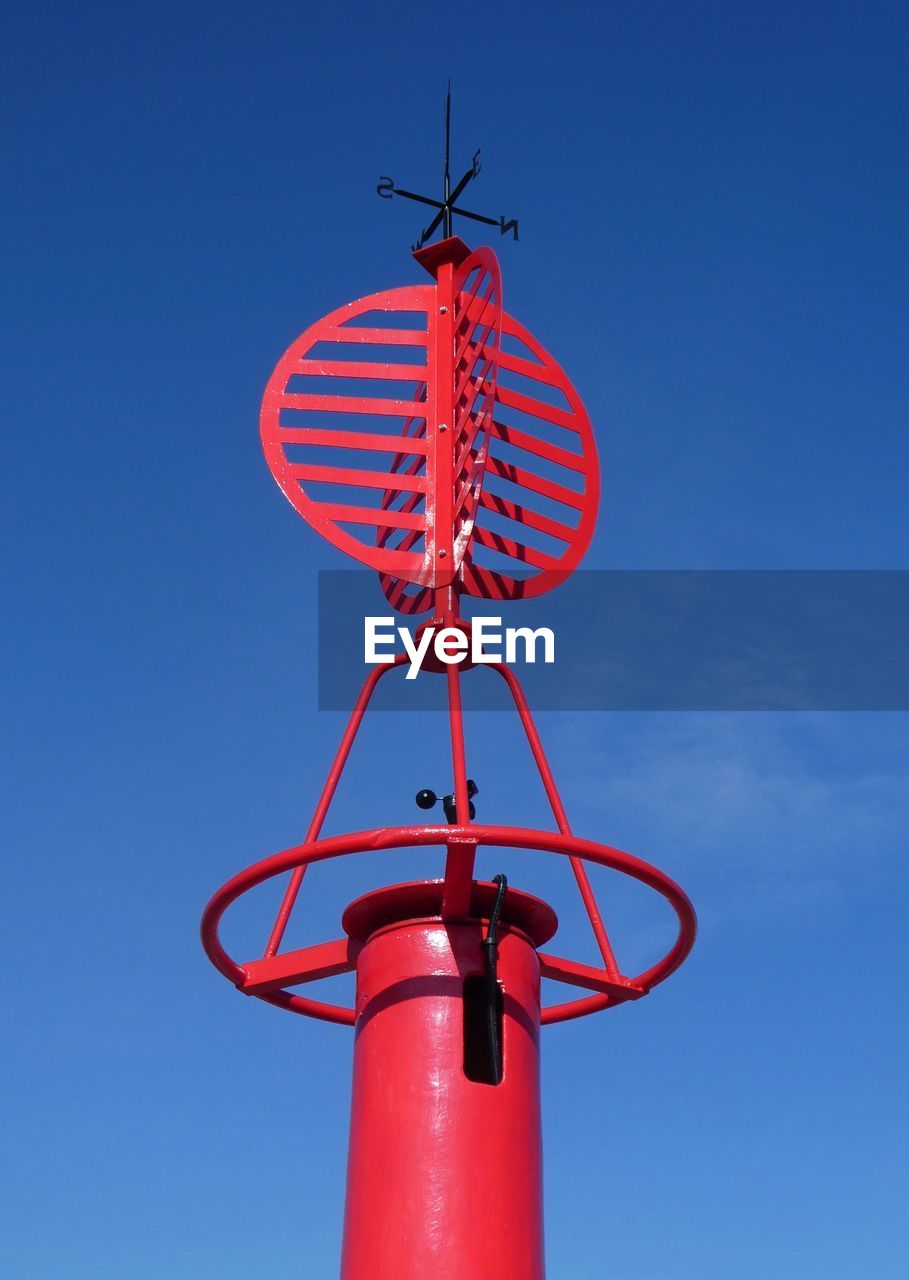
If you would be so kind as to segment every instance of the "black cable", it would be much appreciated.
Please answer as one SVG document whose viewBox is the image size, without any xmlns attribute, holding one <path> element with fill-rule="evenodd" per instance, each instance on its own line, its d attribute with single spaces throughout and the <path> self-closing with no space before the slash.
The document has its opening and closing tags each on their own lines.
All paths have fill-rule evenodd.
<svg viewBox="0 0 909 1280">
<path fill-rule="evenodd" d="M 485 967 L 487 990 L 487 1019 L 488 1039 L 492 1072 L 496 1084 L 500 1084 L 502 1077 L 502 1059 L 499 1029 L 499 1003 L 500 995 L 497 978 L 497 932 L 507 888 L 507 878 L 503 873 L 493 877 L 493 882 L 499 887 L 490 916 L 487 933 L 482 945 L 485 950 Z"/>
</svg>

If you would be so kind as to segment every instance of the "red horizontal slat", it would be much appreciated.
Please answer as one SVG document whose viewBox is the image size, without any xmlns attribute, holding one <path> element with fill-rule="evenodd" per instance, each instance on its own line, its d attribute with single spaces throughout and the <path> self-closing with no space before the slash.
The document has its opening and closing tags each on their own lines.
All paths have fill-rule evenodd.
<svg viewBox="0 0 909 1280">
<path fill-rule="evenodd" d="M 424 455 L 428 452 L 428 442 L 426 438 L 312 428 L 279 427 L 279 437 L 284 443 L 317 446 L 359 449 L 407 455 L 415 454 Z"/>
<path fill-rule="evenodd" d="M 502 350 L 500 352 L 499 363 L 500 369 L 507 370 L 532 380 L 552 386 L 560 385 L 560 379 L 556 370 L 552 370 L 543 365 L 531 360 L 517 356 Z"/>
<path fill-rule="evenodd" d="M 378 398 L 352 396 L 290 393 L 285 392 L 281 397 L 280 406 L 285 409 L 333 412 L 357 413 L 409 417 L 418 419 L 424 417 L 426 412 L 426 403 Z"/>
<path fill-rule="evenodd" d="M 286 467 L 286 474 L 298 480 L 305 480 L 371 488 L 393 488 L 399 490 L 418 491 L 424 494 L 427 490 L 427 481 L 425 477 L 416 477 L 404 475 L 328 466 L 288 463 Z"/>
<path fill-rule="evenodd" d="M 571 527 L 528 509 L 498 494 L 492 494 L 484 490 L 481 494 L 480 505 L 488 510 L 567 543 L 571 542 L 575 532 Z"/>
<path fill-rule="evenodd" d="M 427 373 L 425 365 L 402 364 L 302 358 L 298 360 L 292 371 L 294 375 L 343 377 L 423 382 Z"/>
<path fill-rule="evenodd" d="M 585 472 L 585 464 L 583 456 L 566 450 L 509 425 L 493 421 L 492 434 L 506 443 L 579 473 Z"/>
<path fill-rule="evenodd" d="M 474 540 L 481 546 L 508 556 L 529 566 L 543 570 L 558 568 L 558 560 L 542 553 L 526 545 L 482 527 L 475 526 L 473 534 Z"/>
<path fill-rule="evenodd" d="M 558 409 L 545 403 L 500 385 L 497 391 L 497 397 L 500 403 L 519 411 L 573 431 L 577 431 L 578 425 L 574 415 L 570 412 Z"/>
<path fill-rule="evenodd" d="M 509 481 L 525 489 L 580 511 L 584 506 L 583 494 L 578 493 L 501 459 L 490 456 L 487 463 L 487 473 Z"/>
<path fill-rule="evenodd" d="M 350 326 L 333 327 L 327 326 L 318 334 L 317 340 L 383 345 L 427 346 L 428 332 L 424 329 L 417 330 L 373 328 L 361 328 Z"/>
<path fill-rule="evenodd" d="M 416 531 L 409 545 L 416 541 L 420 532 L 425 531 L 426 525 L 425 513 L 413 513 L 412 510 L 383 509 L 359 507 L 341 504 L 331 504 L 332 517 L 340 522 L 370 525 L 385 528 L 402 528 Z M 399 550 L 409 549 L 403 546 Z"/>
</svg>

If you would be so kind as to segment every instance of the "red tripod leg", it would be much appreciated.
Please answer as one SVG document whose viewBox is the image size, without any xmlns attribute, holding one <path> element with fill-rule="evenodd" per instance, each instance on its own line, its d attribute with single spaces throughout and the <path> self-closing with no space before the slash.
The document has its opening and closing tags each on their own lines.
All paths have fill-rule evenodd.
<svg viewBox="0 0 909 1280">
<path fill-rule="evenodd" d="M 572 835 L 571 828 L 566 814 L 534 720 L 518 677 L 507 665 L 497 663 L 491 665 L 504 679 L 511 693 L 559 830 L 565 835 Z M 582 859 L 572 856 L 569 860 L 609 978 L 614 981 L 621 981 L 621 975 Z"/>
<path fill-rule="evenodd" d="M 318 838 L 366 710 L 378 682 L 387 671 L 406 662 L 406 654 L 400 654 L 389 664 L 375 667 L 367 676 L 360 691 L 332 764 L 306 834 L 304 843 L 310 843 Z M 295 903 L 307 867 L 303 865 L 294 869 L 278 911 L 264 954 L 266 958 L 275 955 L 282 941 L 289 917 Z"/>
</svg>

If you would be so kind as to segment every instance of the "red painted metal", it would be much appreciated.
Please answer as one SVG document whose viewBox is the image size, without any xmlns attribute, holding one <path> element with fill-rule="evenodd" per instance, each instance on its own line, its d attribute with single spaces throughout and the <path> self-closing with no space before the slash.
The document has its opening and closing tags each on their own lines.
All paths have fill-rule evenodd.
<svg viewBox="0 0 909 1280">
<path fill-rule="evenodd" d="M 512 316 L 503 311 L 500 332 L 509 345 L 499 351 L 495 399 L 484 478 L 471 544 L 456 581 L 460 591 L 471 596 L 500 600 L 535 597 L 557 586 L 577 568 L 588 548 L 595 527 L 600 491 L 598 458 L 592 426 L 581 399 L 563 369 L 535 337 Z M 380 576 L 387 600 L 403 614 L 419 614 L 433 607 L 430 590 L 408 590 L 407 584 L 388 572 Z"/>
<path fill-rule="evenodd" d="M 227 908 L 248 890 L 298 867 L 351 854 L 427 846 L 446 847 L 453 838 L 477 847 L 495 847 L 547 852 L 580 859 L 630 876 L 664 896 L 677 916 L 678 930 L 674 943 L 660 959 L 633 978 L 621 975 L 614 981 L 606 969 L 598 970 L 556 957 L 546 957 L 553 977 L 598 991 L 596 996 L 543 1009 L 543 1024 L 561 1021 L 642 996 L 673 974 L 688 955 L 695 939 L 696 921 L 693 907 L 682 889 L 659 869 L 621 850 L 557 832 L 515 827 L 472 824 L 465 826 L 406 826 L 376 829 L 330 837 L 291 848 L 261 860 L 225 883 L 211 899 L 202 918 L 202 941 L 213 964 L 245 994 L 253 994 L 299 1013 L 351 1026 L 355 1021 L 354 1009 L 309 1000 L 276 986 L 284 973 L 291 971 L 297 984 L 324 977 L 326 963 L 332 964 L 334 973 L 354 969 L 357 955 L 349 952 L 346 965 L 342 965 L 338 944 L 330 943 L 244 964 L 236 962 L 225 950 L 219 936 L 219 923 Z"/>
<path fill-rule="evenodd" d="M 497 261 L 489 249 L 438 256 L 433 263 L 436 283 L 381 291 L 339 308 L 308 328 L 284 353 L 267 384 L 259 424 L 266 461 L 284 494 L 303 517 L 339 549 L 399 582 L 435 589 L 452 583 L 468 550 L 481 491 L 495 398 L 501 324 L 501 280 Z M 357 359 L 363 345 L 377 348 L 383 359 Z M 383 324 L 365 323 L 375 314 Z M 392 358 L 406 349 L 408 358 Z"/>
<path fill-rule="evenodd" d="M 329 975 L 324 970 L 326 952 L 320 946 L 278 956 L 277 951 L 307 868 L 315 862 L 352 853 L 434 844 L 446 847 L 444 918 L 461 918 L 470 892 L 470 879 L 477 847 L 483 845 L 533 849 L 567 855 L 604 962 L 602 971 L 549 957 L 546 976 L 590 989 L 594 994 L 543 1009 L 543 1024 L 594 1013 L 646 993 L 678 968 L 692 947 L 696 931 L 695 912 L 684 892 L 664 873 L 629 854 L 573 836 L 533 718 L 517 676 L 504 663 L 491 666 L 508 684 L 559 830 L 555 832 L 471 824 L 468 814 L 463 726 L 457 665 L 448 666 L 453 769 L 460 822 L 454 826 L 411 825 L 321 839 L 320 833 L 362 720 L 379 679 L 407 660 L 400 654 L 393 664 L 374 667 L 365 680 L 344 733 L 303 844 L 267 858 L 228 881 L 209 903 L 202 921 L 202 941 L 213 963 L 243 991 L 291 1011 L 330 1021 L 353 1024 L 353 1010 L 301 995 L 286 988 Z M 661 960 L 633 979 L 621 974 L 583 863 L 595 863 L 631 876 L 665 896 L 678 917 L 679 929 L 675 943 Z M 219 940 L 218 925 L 225 910 L 237 897 L 264 881 L 289 870 L 291 876 L 261 960 L 239 964 L 226 954 Z M 275 982 L 285 963 L 290 963 L 295 981 Z M 349 951 L 346 964 L 332 972 L 354 970 L 357 956 Z M 278 963 L 271 970 L 266 962 L 273 959 Z"/>
<path fill-rule="evenodd" d="M 628 853 L 574 835 L 520 682 L 505 664 L 491 665 L 510 692 L 554 818 L 556 831 L 477 823 L 471 819 L 460 665 L 426 664 L 426 671 L 445 675 L 456 819 L 451 825 L 409 824 L 324 837 L 323 827 L 377 682 L 406 659 L 371 669 L 353 708 L 302 844 L 261 860 L 229 880 L 211 899 L 202 918 L 202 942 L 213 963 L 241 992 L 296 1013 L 355 1027 L 354 1087 L 342 1280 L 475 1280 L 543 1280 L 539 1138 L 539 1027 L 639 1000 L 678 969 L 694 944 L 695 913 L 685 893 L 665 873 Z M 589 418 L 564 371 L 529 332 L 503 310 L 499 266 L 490 249 L 471 250 L 455 236 L 416 253 L 433 282 L 383 291 L 340 308 L 305 331 L 282 357 L 265 391 L 261 418 L 262 446 L 275 479 L 298 512 L 339 549 L 378 571 L 387 599 L 405 615 L 432 611 L 431 622 L 470 634 L 459 608 L 462 594 L 497 600 L 534 596 L 555 586 L 578 566 L 592 535 L 599 497 L 597 454 Z M 501 1081 L 481 1078 L 468 1068 L 468 983 L 484 975 L 484 943 L 496 887 L 474 881 L 475 856 L 480 847 L 555 854 L 567 858 L 601 956 L 597 967 L 543 949 L 558 929 L 551 908 L 510 886 L 505 895 L 498 950 L 498 979 L 503 992 Z M 375 891 L 347 907 L 342 922 L 346 936 L 297 949 L 281 950 L 309 866 L 357 853 L 434 847 L 439 878 Z M 589 880 L 590 864 L 629 876 L 665 897 L 677 917 L 677 936 L 662 956 L 637 975 L 624 974 Z M 241 963 L 228 954 L 218 935 L 223 914 L 242 894 L 283 875 L 288 881 L 261 955 Z M 300 993 L 305 984 L 355 970 L 358 994 L 353 1008 Z M 541 976 L 587 993 L 540 1008 Z"/>
<path fill-rule="evenodd" d="M 433 582 L 432 528 L 426 502 L 436 483 L 429 427 L 435 411 L 435 292 L 432 286 L 420 285 L 382 291 L 335 310 L 309 328 L 286 350 L 269 380 L 263 398 L 260 422 L 263 450 L 274 477 L 291 504 L 318 532 L 355 559 L 387 573 L 391 569 L 406 582 Z M 375 546 L 375 529 L 392 527 L 418 534 L 421 547 L 398 551 L 386 545 Z M 392 486 L 395 492 L 413 495 L 409 510 L 397 514 L 381 507 L 378 496 Z M 387 458 L 401 452 L 414 463 L 412 470 L 392 475 Z M 376 348 L 381 358 L 364 360 L 358 358 L 362 347 Z M 353 449 L 366 463 L 357 468 L 345 462 Z M 388 394 L 375 393 L 374 383 L 388 387 Z M 363 395 L 348 393 L 349 386 L 366 389 Z M 383 325 L 367 322 L 374 316 L 382 317 Z M 294 390 L 305 380 L 306 392 Z"/>
<path fill-rule="evenodd" d="M 357 965 L 356 1026 L 342 1280 L 399 1280 L 403 1277 L 482 1277 L 486 1280 L 541 1280 L 544 1274 L 539 1076 L 539 1011 L 540 971 L 536 951 L 556 927 L 554 914 L 537 900 L 510 890 L 498 950 L 498 976 L 505 993 L 503 1012 L 503 1077 L 499 1086 L 472 1080 L 465 1074 L 465 980 L 482 975 L 482 937 L 496 887 L 477 885 L 462 921 L 442 921 L 440 886 L 399 886 L 373 894 L 348 908 L 344 920 L 360 947 Z M 422 891 L 424 902 L 413 902 L 413 889 Z"/>
<path fill-rule="evenodd" d="M 470 595 L 493 599 L 511 599 L 537 596 L 559 584 L 577 567 L 586 552 L 594 530 L 599 502 L 599 466 L 591 423 L 578 394 L 562 368 L 529 331 L 510 315 L 503 315 L 502 336 L 509 341 L 509 349 L 501 351 L 494 420 L 491 432 L 487 475 L 471 553 L 462 572 L 463 589 Z"/>
<path fill-rule="evenodd" d="M 504 664 L 492 665 L 510 689 L 557 824 L 558 832 L 477 825 L 467 817 L 466 788 L 461 794 L 464 806 L 456 826 L 410 825 L 321 839 L 320 832 L 355 738 L 378 681 L 405 660 L 400 656 L 393 665 L 373 667 L 358 697 L 303 844 L 265 859 L 231 879 L 211 900 L 203 917 L 202 940 L 212 961 L 239 989 L 292 1011 L 335 1022 L 353 1024 L 353 1010 L 304 997 L 288 988 L 328 975 L 355 969 L 356 951 L 333 942 L 280 955 L 276 952 L 306 870 L 313 863 L 353 853 L 434 844 L 446 848 L 442 915 L 447 919 L 463 918 L 471 892 L 470 877 L 477 847 L 484 845 L 545 851 L 567 855 L 604 962 L 601 970 L 556 957 L 545 957 L 544 975 L 590 991 L 594 994 L 543 1009 L 543 1023 L 559 1021 L 608 1008 L 646 993 L 678 968 L 692 947 L 696 930 L 694 910 L 684 892 L 664 873 L 629 854 L 573 836 L 537 730 L 518 679 Z M 679 926 L 676 941 L 661 959 L 635 978 L 621 973 L 587 876 L 585 861 L 627 874 L 665 896 L 675 912 Z M 241 964 L 230 958 L 219 941 L 218 926 L 227 907 L 247 890 L 289 870 L 292 874 L 262 958 Z M 457 699 L 450 706 L 454 772 L 457 784 L 466 786 L 462 712 Z M 450 691 L 457 688 L 457 665 L 447 668 Z"/>
</svg>

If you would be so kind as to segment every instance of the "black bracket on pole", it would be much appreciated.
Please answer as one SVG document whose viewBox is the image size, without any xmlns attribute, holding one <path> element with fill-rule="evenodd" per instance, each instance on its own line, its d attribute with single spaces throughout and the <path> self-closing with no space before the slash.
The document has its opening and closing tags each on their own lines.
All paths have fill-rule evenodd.
<svg viewBox="0 0 909 1280">
<path fill-rule="evenodd" d="M 451 793 L 440 798 L 446 819 L 449 825 L 457 824 L 457 810 L 455 793 Z M 421 789 L 416 795 L 415 800 L 418 807 L 425 810 L 433 807 L 440 799 L 432 789 Z M 478 788 L 473 779 L 467 779 L 467 791 L 469 807 L 469 817 L 472 821 L 476 815 L 473 797 L 478 794 Z"/>
</svg>

